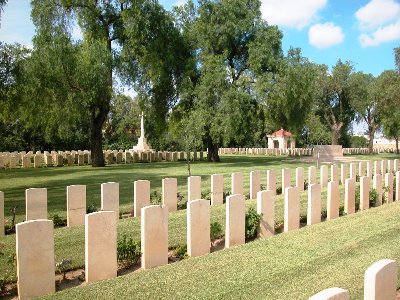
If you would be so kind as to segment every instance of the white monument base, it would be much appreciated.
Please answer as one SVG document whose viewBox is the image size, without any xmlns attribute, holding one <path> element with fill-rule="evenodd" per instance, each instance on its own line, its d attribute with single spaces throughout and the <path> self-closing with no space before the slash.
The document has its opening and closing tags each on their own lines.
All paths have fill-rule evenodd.
<svg viewBox="0 0 400 300">
<path fill-rule="evenodd" d="M 142 137 L 139 137 L 138 142 L 138 144 L 131 149 L 129 149 L 137 152 L 141 152 L 152 151 L 152 150 L 148 144 L 146 138 Z"/>
</svg>

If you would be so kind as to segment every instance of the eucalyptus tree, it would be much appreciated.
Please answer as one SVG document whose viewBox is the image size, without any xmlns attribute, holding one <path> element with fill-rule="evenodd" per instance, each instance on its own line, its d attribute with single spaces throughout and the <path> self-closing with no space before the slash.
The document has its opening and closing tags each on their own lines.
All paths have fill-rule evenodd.
<svg viewBox="0 0 400 300">
<path fill-rule="evenodd" d="M 201 124 L 203 139 L 208 150 L 208 161 L 219 161 L 218 147 L 232 143 L 241 144 L 253 138 L 253 134 L 256 130 L 257 121 L 255 117 L 263 114 L 258 104 L 265 99 L 273 81 L 274 73 L 278 70 L 282 56 L 281 43 L 282 35 L 276 26 L 269 26 L 261 17 L 259 0 L 200 0 L 196 6 L 192 0 L 175 11 L 177 22 L 191 54 L 191 58 L 187 59 L 185 74 L 180 87 L 180 92 L 179 112 L 185 111 L 198 114 Z"/>
<path fill-rule="evenodd" d="M 396 142 L 396 151 L 398 155 L 399 153 L 400 127 L 400 72 L 393 70 L 385 70 L 378 78 L 378 89 L 381 95 L 382 99 L 382 103 L 381 103 L 383 111 L 382 116 L 382 122 L 384 134 L 389 138 L 393 138 Z"/>
<path fill-rule="evenodd" d="M 320 65 L 317 81 L 317 85 L 318 89 L 316 98 L 317 114 L 321 117 L 321 121 L 329 127 L 331 131 L 331 145 L 337 145 L 341 136 L 346 132 L 354 117 L 354 112 L 351 106 L 350 95 L 350 91 L 351 89 L 349 79 L 354 67 L 350 62 L 343 63 L 340 59 L 333 68 L 330 73 L 326 65 Z"/>
<path fill-rule="evenodd" d="M 294 49 L 290 48 L 283 62 L 282 68 L 276 77 L 276 83 L 272 91 L 270 98 L 265 102 L 268 108 L 269 116 L 273 119 L 276 128 L 285 128 L 295 134 L 300 134 L 305 124 L 308 117 L 314 106 L 316 87 L 317 67 L 306 58 L 301 56 L 301 50 L 298 48 Z"/>
<path fill-rule="evenodd" d="M 174 48 L 172 43 L 176 41 L 177 30 L 174 29 L 172 17 L 154 0 L 113 0 L 109 1 L 103 0 L 90 1 L 84 0 L 32 0 L 32 17 L 36 30 L 34 45 L 32 75 L 35 82 L 32 95 L 36 97 L 37 110 L 47 117 L 53 119 L 55 124 L 88 123 L 93 166 L 104 166 L 102 149 L 103 131 L 105 122 L 110 111 L 112 96 L 119 91 L 116 76 L 120 76 L 120 81 L 139 89 L 140 95 L 151 99 L 152 111 L 158 117 L 165 116 L 164 112 L 175 94 L 173 91 L 178 81 L 173 63 L 175 62 Z M 83 36 L 77 39 L 72 36 L 78 26 Z"/>
<path fill-rule="evenodd" d="M 368 144 L 369 153 L 373 154 L 373 141 L 376 131 L 381 125 L 382 110 L 381 91 L 377 90 L 376 79 L 372 74 L 366 74 L 362 72 L 357 72 L 350 75 L 350 85 L 351 105 L 356 114 L 356 121 L 360 122 L 363 121 L 367 124 L 367 131 L 369 139 Z"/>
</svg>

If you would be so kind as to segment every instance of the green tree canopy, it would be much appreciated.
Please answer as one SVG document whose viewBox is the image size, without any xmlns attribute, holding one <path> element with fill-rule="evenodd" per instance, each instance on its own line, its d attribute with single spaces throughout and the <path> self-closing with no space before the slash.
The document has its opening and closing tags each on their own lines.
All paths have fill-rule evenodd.
<svg viewBox="0 0 400 300">
<path fill-rule="evenodd" d="M 329 127 L 331 131 L 331 144 L 334 145 L 338 144 L 339 139 L 344 132 L 346 132 L 354 117 L 354 112 L 351 106 L 350 97 L 350 84 L 349 79 L 353 69 L 353 67 L 350 62 L 343 63 L 340 59 L 332 69 L 330 73 L 326 65 L 321 65 L 319 69 L 319 76 L 317 80 L 317 87 L 319 87 L 317 94 L 316 104 L 317 108 L 317 114 L 321 117 L 321 121 Z"/>
</svg>

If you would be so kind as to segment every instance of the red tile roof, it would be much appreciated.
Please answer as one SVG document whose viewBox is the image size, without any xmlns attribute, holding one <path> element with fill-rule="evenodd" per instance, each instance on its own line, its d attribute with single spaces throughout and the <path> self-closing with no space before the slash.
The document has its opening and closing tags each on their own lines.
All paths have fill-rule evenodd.
<svg viewBox="0 0 400 300">
<path fill-rule="evenodd" d="M 272 137 L 277 137 L 288 136 L 292 136 L 292 134 L 290 132 L 286 131 L 281 128 L 281 129 L 275 132 L 270 135 Z"/>
</svg>

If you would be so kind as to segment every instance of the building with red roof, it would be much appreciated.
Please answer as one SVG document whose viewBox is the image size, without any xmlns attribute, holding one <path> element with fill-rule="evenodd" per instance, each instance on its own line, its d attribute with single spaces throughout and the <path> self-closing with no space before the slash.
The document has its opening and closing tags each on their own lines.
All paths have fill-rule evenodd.
<svg viewBox="0 0 400 300">
<path fill-rule="evenodd" d="M 269 135 L 267 135 L 268 139 L 268 148 L 271 149 L 294 149 L 295 147 L 295 138 L 289 131 L 285 131 L 282 127 L 281 129 Z"/>
</svg>

